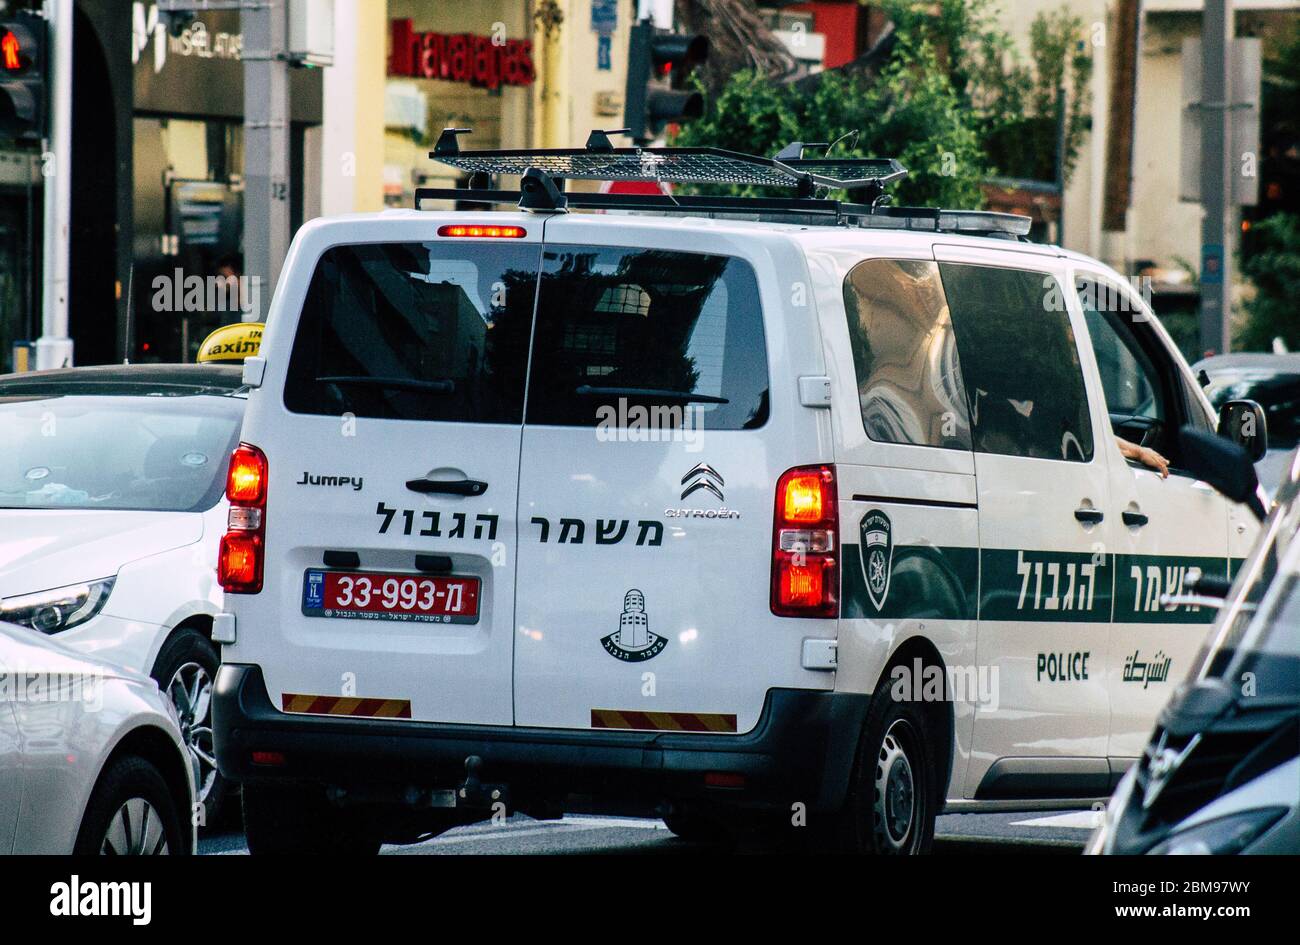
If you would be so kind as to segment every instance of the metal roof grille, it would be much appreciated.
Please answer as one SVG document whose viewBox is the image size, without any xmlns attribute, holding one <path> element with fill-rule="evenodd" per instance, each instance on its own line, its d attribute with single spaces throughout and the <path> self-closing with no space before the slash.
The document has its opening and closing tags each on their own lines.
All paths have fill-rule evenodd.
<svg viewBox="0 0 1300 945">
<path fill-rule="evenodd" d="M 906 171 L 894 159 L 793 160 L 785 162 L 713 148 L 626 148 L 605 152 L 574 149 L 499 151 L 476 151 L 431 155 L 437 160 L 468 173 L 521 175 L 533 167 L 554 178 L 600 180 L 627 180 L 793 187 L 806 177 L 818 185 L 839 188 L 889 183 L 906 175 Z"/>
</svg>

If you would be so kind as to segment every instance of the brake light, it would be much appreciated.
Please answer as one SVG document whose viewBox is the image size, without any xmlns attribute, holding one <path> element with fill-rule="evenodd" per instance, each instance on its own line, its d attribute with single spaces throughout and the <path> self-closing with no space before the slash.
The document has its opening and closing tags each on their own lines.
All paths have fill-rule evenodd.
<svg viewBox="0 0 1300 945">
<path fill-rule="evenodd" d="M 526 231 L 523 227 L 511 225 L 458 225 L 442 225 L 437 232 L 440 237 L 467 238 L 500 238 L 511 239 L 522 238 L 526 236 Z"/>
<path fill-rule="evenodd" d="M 218 579 L 227 593 L 258 593 L 262 590 L 265 555 L 265 530 L 268 466 L 264 453 L 254 446 L 242 442 L 232 453 L 228 472 L 226 496 L 230 504 L 227 531 L 221 540 L 218 558 Z"/>
<path fill-rule="evenodd" d="M 778 616 L 833 617 L 838 616 L 839 564 L 837 549 L 838 515 L 834 467 L 829 465 L 788 469 L 777 482 L 772 552 L 771 611 Z"/>
</svg>

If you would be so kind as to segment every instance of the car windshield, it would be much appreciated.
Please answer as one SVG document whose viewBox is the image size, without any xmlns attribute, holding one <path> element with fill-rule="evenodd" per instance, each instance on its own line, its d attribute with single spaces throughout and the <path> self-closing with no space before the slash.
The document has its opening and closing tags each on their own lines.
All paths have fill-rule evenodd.
<svg viewBox="0 0 1300 945">
<path fill-rule="evenodd" d="M 1290 475 L 1280 488 L 1276 507 L 1267 520 L 1258 543 L 1242 567 L 1239 577 L 1217 626 L 1210 635 L 1192 667 L 1191 678 L 1220 677 L 1231 682 L 1241 701 L 1261 703 L 1300 702 L 1300 540 L 1300 485 L 1293 456 Z"/>
<path fill-rule="evenodd" d="M 31 508 L 199 511 L 212 507 L 220 497 L 229 453 L 235 447 L 245 401 L 240 397 L 205 394 L 185 396 L 6 395 L 0 389 L 0 508 Z"/>
</svg>

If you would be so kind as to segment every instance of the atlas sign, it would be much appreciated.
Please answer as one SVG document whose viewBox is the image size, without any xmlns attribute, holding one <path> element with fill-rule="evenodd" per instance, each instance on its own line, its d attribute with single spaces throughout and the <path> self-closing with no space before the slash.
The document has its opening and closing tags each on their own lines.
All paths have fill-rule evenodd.
<svg viewBox="0 0 1300 945">
<path fill-rule="evenodd" d="M 491 89 L 504 85 L 527 86 L 535 80 L 531 40 L 509 40 L 503 35 L 481 36 L 469 34 L 448 34 L 414 31 L 411 19 L 393 19 L 391 23 L 391 52 L 388 75 L 460 82 Z"/>
</svg>

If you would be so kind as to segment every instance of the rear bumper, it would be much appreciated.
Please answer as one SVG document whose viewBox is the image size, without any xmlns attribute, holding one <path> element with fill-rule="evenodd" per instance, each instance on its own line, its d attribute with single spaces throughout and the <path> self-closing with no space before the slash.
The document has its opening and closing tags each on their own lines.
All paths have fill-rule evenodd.
<svg viewBox="0 0 1300 945">
<path fill-rule="evenodd" d="M 800 801 L 812 810 L 837 810 L 843 802 L 869 697 L 857 694 L 785 689 L 769 689 L 759 722 L 751 732 L 737 736 L 478 726 L 286 714 L 270 702 L 260 666 L 224 663 L 216 676 L 213 699 L 213 720 L 219 768 L 224 776 L 240 781 L 292 780 L 344 787 L 455 787 L 465 779 L 465 758 L 475 754 L 483 760 L 482 780 L 507 785 L 513 803 L 566 803 L 566 799 L 587 797 L 596 808 L 633 810 L 662 802 L 698 800 L 750 809 L 778 809 Z M 744 788 L 706 786 L 705 774 L 743 775 Z M 286 763 L 273 767 L 252 764 L 252 751 L 280 751 Z"/>
</svg>

